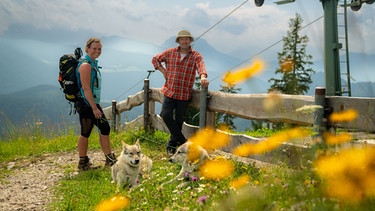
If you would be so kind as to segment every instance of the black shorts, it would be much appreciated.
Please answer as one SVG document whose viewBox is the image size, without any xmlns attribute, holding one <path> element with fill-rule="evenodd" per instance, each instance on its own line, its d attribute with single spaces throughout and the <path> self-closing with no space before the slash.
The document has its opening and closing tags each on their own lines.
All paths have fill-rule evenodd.
<svg viewBox="0 0 375 211">
<path fill-rule="evenodd" d="M 102 112 L 102 116 L 100 119 L 96 119 L 94 114 L 92 108 L 87 105 L 84 102 L 84 104 L 79 110 L 79 117 L 81 128 L 81 135 L 87 138 L 90 136 L 92 130 L 94 125 L 97 126 L 100 131 L 101 135 L 109 135 L 110 131 L 110 126 L 107 119 L 106 118 L 100 105 L 96 105 L 98 109 Z"/>
</svg>

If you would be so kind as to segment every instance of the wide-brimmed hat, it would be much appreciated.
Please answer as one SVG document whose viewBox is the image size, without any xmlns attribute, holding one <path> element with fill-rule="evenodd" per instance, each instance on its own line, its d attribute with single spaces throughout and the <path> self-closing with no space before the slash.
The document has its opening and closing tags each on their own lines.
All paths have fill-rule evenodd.
<svg viewBox="0 0 375 211">
<path fill-rule="evenodd" d="M 178 43 L 179 38 L 182 37 L 188 37 L 192 40 L 190 41 L 194 41 L 194 39 L 190 32 L 186 30 L 181 30 L 178 34 L 176 38 L 176 43 Z"/>
</svg>

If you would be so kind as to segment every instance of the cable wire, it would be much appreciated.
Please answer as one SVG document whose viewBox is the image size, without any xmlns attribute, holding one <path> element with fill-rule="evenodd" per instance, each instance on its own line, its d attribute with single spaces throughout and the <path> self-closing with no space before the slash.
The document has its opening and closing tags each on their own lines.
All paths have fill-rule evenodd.
<svg viewBox="0 0 375 211">
<path fill-rule="evenodd" d="M 143 79 L 141 80 L 131 87 L 122 93 L 117 97 L 116 96 L 115 100 L 120 100 L 118 99 L 124 95 L 124 94 L 128 92 L 139 84 L 143 81 L 145 80 Z"/>
<path fill-rule="evenodd" d="M 216 26 L 221 23 L 221 22 L 232 14 L 238 9 L 250 0 L 246 0 L 234 9 L 228 14 L 225 16 L 220 20 L 212 26 L 199 36 L 197 37 L 195 41 L 196 41 L 207 33 L 211 30 Z"/>
<path fill-rule="evenodd" d="M 280 39 L 280 40 L 274 43 L 262 50 L 255 54 L 251 56 L 247 59 L 235 66 L 230 69 L 231 70 L 232 70 L 239 66 L 248 61 L 256 56 L 257 56 L 263 53 L 276 45 L 281 42 L 282 42 L 282 39 Z M 319 20 L 325 16 L 320 16 L 320 17 L 309 23 L 300 29 L 300 32 L 303 28 L 304 29 L 311 25 Z"/>
</svg>

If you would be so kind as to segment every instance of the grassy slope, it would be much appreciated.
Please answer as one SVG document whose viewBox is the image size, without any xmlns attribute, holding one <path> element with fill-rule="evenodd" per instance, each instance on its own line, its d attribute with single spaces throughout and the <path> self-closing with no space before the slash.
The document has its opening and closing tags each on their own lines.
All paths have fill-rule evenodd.
<svg viewBox="0 0 375 211">
<path fill-rule="evenodd" d="M 188 187 L 178 188 L 178 183 L 164 185 L 162 184 L 174 177 L 179 171 L 179 166 L 172 164 L 166 159 L 164 150 L 167 134 L 158 131 L 152 134 L 141 131 L 127 131 L 116 134 L 111 134 L 112 145 L 114 149 L 121 149 L 121 139 L 130 144 L 134 143 L 137 138 L 141 138 L 141 144 L 143 152 L 152 158 L 154 162 L 151 179 L 140 179 L 140 186 L 132 191 L 124 189 L 116 194 L 116 186 L 111 183 L 111 177 L 108 169 L 102 169 L 79 173 L 74 176 L 66 176 L 55 189 L 56 194 L 53 202 L 50 206 L 51 210 L 94 210 L 96 205 L 101 201 L 116 196 L 124 196 L 129 198 L 130 203 L 128 207 L 131 210 L 281 210 L 285 209 L 310 210 L 332 210 L 336 208 L 348 210 L 371 210 L 375 202 L 370 200 L 356 206 L 339 204 L 334 200 L 327 199 L 321 190 L 320 181 L 311 170 L 293 171 L 292 173 L 281 165 L 276 167 L 259 167 L 234 161 L 235 165 L 235 171 L 231 176 L 225 179 L 216 181 L 202 179 L 197 182 L 192 182 Z M 1 168 L 5 169 L 5 162 L 21 157 L 32 157 L 47 153 L 77 150 L 75 140 L 77 136 L 72 132 L 65 132 L 65 135 L 56 135 L 48 134 L 48 139 L 37 130 L 33 130 L 32 134 L 16 135 L 14 140 L 0 141 L 0 158 Z M 230 187 L 230 182 L 244 174 L 250 175 L 250 182 L 238 191 Z M 90 141 L 90 150 L 100 150 L 99 144 L 94 141 Z M 92 139 L 97 139 L 97 133 L 93 133 Z M 73 169 L 66 167 L 67 175 Z M 0 177 L 9 172 L 1 171 Z"/>
</svg>

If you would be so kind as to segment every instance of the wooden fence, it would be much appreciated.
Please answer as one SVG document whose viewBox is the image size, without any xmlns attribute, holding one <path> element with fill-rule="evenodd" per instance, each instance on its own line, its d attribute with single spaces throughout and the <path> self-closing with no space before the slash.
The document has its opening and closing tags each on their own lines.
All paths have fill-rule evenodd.
<svg viewBox="0 0 375 211">
<path fill-rule="evenodd" d="M 375 132 L 375 99 L 371 98 L 361 98 L 329 96 L 325 96 L 325 89 L 317 87 L 315 91 L 315 96 L 258 94 L 232 94 L 220 92 L 207 92 L 194 91 L 190 106 L 197 108 L 204 112 L 199 118 L 205 118 L 205 126 L 215 127 L 215 113 L 223 113 L 232 115 L 238 117 L 253 120 L 264 120 L 274 122 L 284 122 L 304 125 L 313 126 L 318 135 L 329 128 L 333 127 L 370 132 Z M 123 130 L 144 128 L 147 129 L 155 129 L 167 132 L 169 131 L 160 116 L 155 113 L 155 102 L 163 103 L 163 95 L 158 88 L 150 88 L 148 79 L 145 79 L 145 87 L 144 91 L 139 92 L 118 103 L 113 101 L 111 106 L 104 109 L 104 113 L 112 123 L 112 128 L 116 130 Z M 307 161 L 313 158 L 309 145 L 305 143 L 297 144 L 290 144 L 286 143 L 277 150 L 271 153 L 251 157 L 258 160 L 274 163 L 282 161 L 292 166 L 299 166 L 307 165 Z M 334 125 L 329 122 L 327 117 L 330 113 L 343 111 L 349 109 L 354 109 L 358 111 L 360 115 L 354 121 L 338 125 Z M 229 134 L 232 139 L 230 145 L 221 150 L 229 153 L 235 147 L 244 143 L 251 142 L 256 144 L 260 139 L 244 135 Z M 133 107 L 142 105 L 144 103 L 144 115 L 139 117 L 132 121 L 121 124 L 121 113 L 131 110 Z M 183 133 L 187 138 L 194 134 L 200 127 L 186 124 L 183 125 Z M 318 106 L 313 112 L 308 112 L 310 107 Z M 200 104 L 205 97 L 205 105 Z M 277 106 L 269 106 L 273 103 L 277 103 Z M 301 111 L 301 108 L 308 108 Z"/>
</svg>

